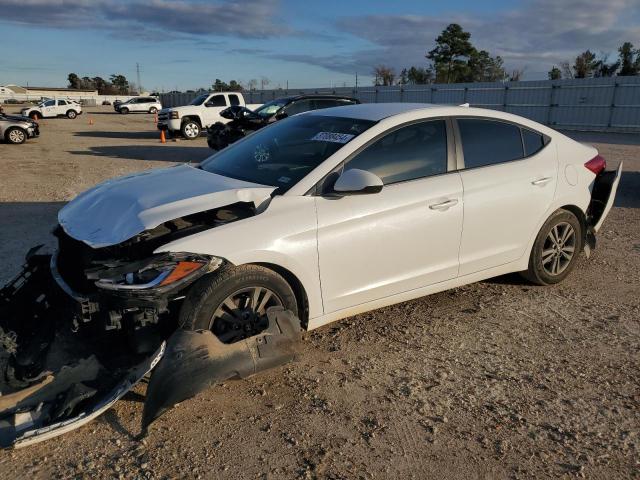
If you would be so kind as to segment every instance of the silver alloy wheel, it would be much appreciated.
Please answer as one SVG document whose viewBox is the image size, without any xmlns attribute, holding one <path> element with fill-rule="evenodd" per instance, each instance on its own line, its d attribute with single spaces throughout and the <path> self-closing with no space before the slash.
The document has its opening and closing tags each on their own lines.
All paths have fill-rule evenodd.
<svg viewBox="0 0 640 480">
<path fill-rule="evenodd" d="M 271 289 L 259 286 L 253 286 L 238 290 L 230 295 L 218 306 L 211 319 L 209 327 L 223 343 L 230 343 L 235 340 L 252 336 L 268 327 L 268 320 L 266 316 L 266 310 L 271 307 L 284 305 L 282 301 Z"/>
<path fill-rule="evenodd" d="M 25 132 L 17 128 L 12 130 L 11 130 L 8 135 L 10 142 L 16 144 L 22 143 L 26 140 Z"/>
<path fill-rule="evenodd" d="M 185 125 L 183 130 L 185 135 L 186 136 L 191 139 L 198 137 L 200 132 L 199 129 L 198 125 L 192 122 L 190 122 Z"/>
<path fill-rule="evenodd" d="M 549 275 L 556 276 L 561 274 L 568 266 L 571 262 L 575 253 L 576 242 L 577 240 L 575 231 L 572 225 L 566 222 L 562 222 L 557 224 L 552 228 L 547 236 L 543 245 L 542 256 L 542 265 L 544 269 Z"/>
</svg>

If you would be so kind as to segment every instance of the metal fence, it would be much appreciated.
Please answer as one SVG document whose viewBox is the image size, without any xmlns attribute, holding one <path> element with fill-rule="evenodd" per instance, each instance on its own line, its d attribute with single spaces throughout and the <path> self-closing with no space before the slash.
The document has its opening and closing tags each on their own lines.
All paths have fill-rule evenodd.
<svg viewBox="0 0 640 480">
<path fill-rule="evenodd" d="M 599 78 L 543 81 L 414 85 L 381 87 L 284 89 L 243 92 L 247 103 L 261 104 L 283 96 L 315 93 L 349 95 L 357 98 L 363 103 L 408 102 L 443 104 L 459 104 L 468 103 L 472 106 L 499 110 L 523 116 L 555 128 L 609 131 L 640 131 L 640 77 Z M 169 107 L 188 104 L 197 94 L 162 94 L 161 98 L 162 104 Z"/>
</svg>

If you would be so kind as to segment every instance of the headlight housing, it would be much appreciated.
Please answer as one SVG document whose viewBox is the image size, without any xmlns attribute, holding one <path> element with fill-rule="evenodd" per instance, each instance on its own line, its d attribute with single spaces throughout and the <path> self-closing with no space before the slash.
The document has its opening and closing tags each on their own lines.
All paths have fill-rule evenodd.
<svg viewBox="0 0 640 480">
<path fill-rule="evenodd" d="M 169 113 L 170 119 L 179 119 L 179 112 L 177 111 L 170 111 Z"/>
<path fill-rule="evenodd" d="M 143 292 L 151 290 L 171 290 L 218 268 L 223 261 L 216 257 L 188 254 L 161 254 L 142 262 L 137 262 L 100 272 L 95 285 L 99 288 L 107 290 L 126 291 L 136 291 Z"/>
</svg>

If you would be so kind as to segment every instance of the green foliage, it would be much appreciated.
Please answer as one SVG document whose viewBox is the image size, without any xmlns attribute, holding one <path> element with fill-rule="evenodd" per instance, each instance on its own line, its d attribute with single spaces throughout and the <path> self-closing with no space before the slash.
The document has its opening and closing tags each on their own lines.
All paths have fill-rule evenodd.
<svg viewBox="0 0 640 480">
<path fill-rule="evenodd" d="M 235 91 L 239 92 L 243 91 L 243 87 L 240 83 L 235 80 L 231 80 L 228 84 L 217 78 L 212 86 L 212 90 L 220 92 L 227 91 Z"/>
<path fill-rule="evenodd" d="M 621 66 L 620 71 L 618 75 L 623 76 L 632 76 L 640 74 L 640 49 L 634 49 L 632 42 L 626 42 L 618 49 Z"/>
<path fill-rule="evenodd" d="M 554 65 L 550 71 L 548 73 L 548 79 L 551 80 L 558 80 L 562 78 L 562 73 L 560 69 L 556 66 Z"/>
</svg>

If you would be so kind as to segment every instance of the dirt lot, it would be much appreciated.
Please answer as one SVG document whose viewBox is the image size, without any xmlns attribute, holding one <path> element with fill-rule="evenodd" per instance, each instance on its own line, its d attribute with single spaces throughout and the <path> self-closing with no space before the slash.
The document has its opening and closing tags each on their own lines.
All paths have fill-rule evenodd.
<svg viewBox="0 0 640 480">
<path fill-rule="evenodd" d="M 180 405 L 156 421 L 145 441 L 137 441 L 144 389 L 140 387 L 96 421 L 68 435 L 24 450 L 0 452 L 0 478 L 259 478 L 263 479 L 316 478 L 344 479 L 403 478 L 517 478 L 578 477 L 609 479 L 640 478 L 640 135 L 573 134 L 596 145 L 611 164 L 625 160 L 625 170 L 616 204 L 600 234 L 598 249 L 559 287 L 533 287 L 514 276 L 502 277 L 354 317 L 308 334 L 299 363 L 243 381 L 226 383 Z M 42 120 L 42 136 L 21 146 L 0 145 L 0 259 L 0 284 L 17 272 L 26 249 L 37 243 L 47 243 L 57 210 L 66 201 L 102 179 L 175 162 L 198 161 L 210 155 L 204 139 L 161 145 L 150 115 L 119 116 L 106 107 L 94 109 L 75 120 Z"/>
</svg>

